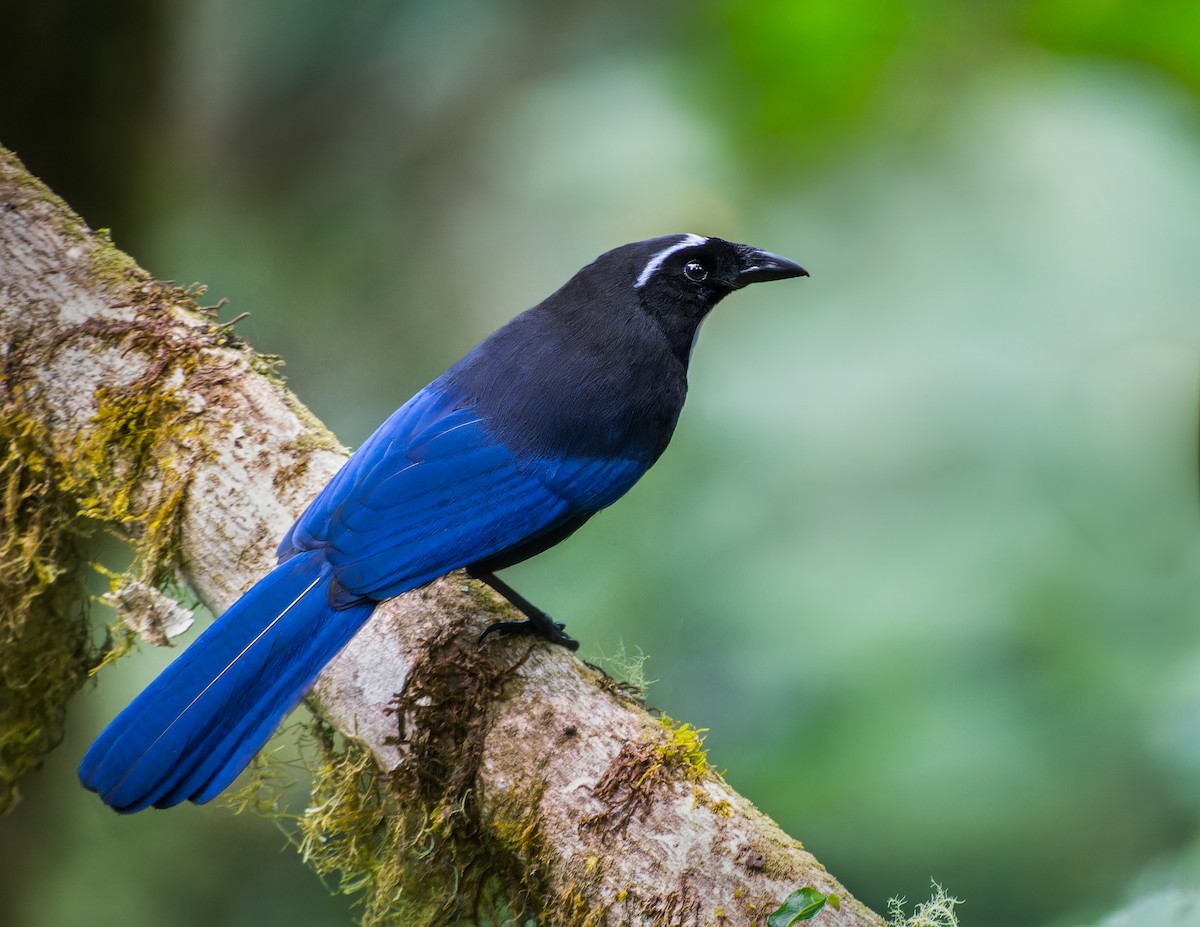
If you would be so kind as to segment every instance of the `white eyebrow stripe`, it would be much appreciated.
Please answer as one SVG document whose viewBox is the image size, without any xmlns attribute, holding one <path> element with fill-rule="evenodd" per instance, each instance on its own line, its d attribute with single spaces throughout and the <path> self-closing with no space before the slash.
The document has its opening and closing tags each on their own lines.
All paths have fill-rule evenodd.
<svg viewBox="0 0 1200 927">
<path fill-rule="evenodd" d="M 688 233 L 683 240 L 665 248 L 652 257 L 643 269 L 634 284 L 634 288 L 641 288 L 665 261 L 673 254 L 683 249 L 702 245 L 707 242 L 708 238 Z"/>
</svg>

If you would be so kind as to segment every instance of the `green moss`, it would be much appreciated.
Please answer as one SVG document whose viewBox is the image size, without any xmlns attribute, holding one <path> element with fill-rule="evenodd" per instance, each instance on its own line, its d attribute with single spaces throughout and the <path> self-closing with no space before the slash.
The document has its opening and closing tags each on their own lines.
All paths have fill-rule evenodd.
<svg viewBox="0 0 1200 927">
<path fill-rule="evenodd" d="M 312 455 L 319 451 L 338 451 L 343 450 L 330 433 L 322 430 L 318 432 L 310 431 L 303 431 L 293 440 L 286 443 L 281 450 L 287 456 L 288 460 L 278 466 L 272 484 L 278 489 L 283 490 L 300 480 L 307 472 Z"/>
<path fill-rule="evenodd" d="M 520 924 L 527 915 L 521 889 L 513 881 L 511 860 L 488 850 L 478 839 L 469 795 L 445 796 L 431 804 L 410 793 L 379 770 L 371 753 L 355 741 L 338 738 L 329 729 L 317 726 L 317 736 L 304 738 L 300 751 L 301 763 L 312 780 L 312 795 L 303 813 L 293 814 L 281 809 L 278 796 L 296 767 L 271 752 L 257 757 L 246 785 L 226 796 L 225 803 L 236 811 L 250 811 L 280 823 L 306 863 L 337 893 L 357 896 L 362 927 L 419 924 Z"/>
<path fill-rule="evenodd" d="M 59 742 L 66 702 L 96 668 L 129 649 L 132 635 L 115 628 L 100 655 L 90 641 L 77 545 L 80 538 L 103 524 L 120 528 L 134 535 L 135 573 L 156 586 L 173 578 L 179 554 L 179 529 L 188 483 L 188 465 L 178 457 L 190 438 L 190 418 L 181 395 L 177 373 L 196 366 L 198 353 L 169 349 L 131 323 L 81 326 L 53 345 L 35 345 L 25 332 L 8 332 L 0 397 L 0 453 L 5 500 L 0 516 L 0 724 L 0 811 L 16 801 L 16 780 Z M 96 412 L 73 447 L 61 447 L 45 428 L 54 411 L 40 407 L 38 391 L 27 388 L 28 372 L 74 338 L 107 338 L 127 350 L 139 348 L 153 358 L 145 375 L 124 386 L 107 386 L 96 393 Z"/>
<path fill-rule="evenodd" d="M 390 798 L 388 791 L 380 785 L 382 778 L 369 752 L 351 741 L 342 752 L 327 749 L 313 773 L 313 793 L 305 813 L 298 819 L 299 847 L 303 859 L 321 876 L 334 878 L 341 893 L 363 895 L 362 924 L 370 925 L 390 923 L 432 923 L 425 918 L 417 919 L 429 900 L 426 893 L 407 892 L 405 875 L 413 829 L 419 834 L 422 828 Z"/>
<path fill-rule="evenodd" d="M 605 810 L 585 820 L 582 826 L 612 832 L 623 833 L 633 819 L 644 819 L 655 801 L 676 786 L 683 784 L 691 786 L 696 802 L 708 803 L 708 796 L 699 785 L 706 777 L 714 774 L 703 746 L 703 729 L 697 729 L 686 723 L 676 722 L 664 715 L 658 719 L 662 730 L 643 740 L 626 742 L 595 787 L 593 794 L 605 804 Z"/>
<path fill-rule="evenodd" d="M 431 658 L 416 666 L 392 706 L 406 763 L 392 775 L 381 774 L 369 753 L 351 740 L 338 747 L 327 731 L 312 741 L 316 748 L 306 763 L 313 776 L 313 796 L 306 811 L 292 821 L 296 841 L 309 864 L 342 891 L 360 895 L 363 925 L 461 923 L 492 927 L 519 927 L 534 918 L 541 927 L 595 927 L 606 922 L 607 908 L 594 905 L 595 888 L 603 879 L 603 861 L 598 857 L 566 862 L 567 872 L 545 835 L 539 811 L 542 795 L 537 783 L 507 791 L 482 827 L 476 789 L 485 739 L 490 730 L 490 708 L 513 685 L 513 674 L 537 644 L 519 640 L 493 642 L 482 649 L 473 638 L 454 631 L 456 609 L 473 614 L 481 607 L 493 610 L 491 599 L 481 605 L 478 591 L 466 581 L 441 584 L 437 608 L 452 619 L 421 647 Z M 241 805 L 270 812 L 274 802 L 242 798 Z M 671 741 L 670 753 L 692 753 Z"/>
<path fill-rule="evenodd" d="M 284 823 L 307 863 L 338 891 L 359 896 L 361 923 L 367 927 L 388 924 L 439 924 L 520 925 L 543 907 L 543 888 L 521 883 L 522 859 L 547 857 L 535 811 L 498 833 L 481 828 L 475 788 L 488 724 L 488 709 L 509 683 L 513 669 L 527 657 L 531 644 L 508 642 L 483 648 L 448 627 L 426 645 L 432 658 L 414 667 L 403 692 L 392 705 L 407 762 L 391 776 L 379 771 L 372 755 L 358 743 L 336 737 L 326 728 L 318 728 L 301 749 L 301 763 L 311 777 L 313 794 L 303 814 L 281 813 L 277 796 L 293 765 L 269 753 L 256 761 L 250 783 L 227 799 L 237 810 L 251 810 Z M 440 610 L 476 610 L 466 583 L 458 583 L 439 605 Z M 536 810 L 537 796 L 521 796 Z"/>
<path fill-rule="evenodd" d="M 178 560 L 180 521 L 189 478 L 187 469 L 175 457 L 182 436 L 179 424 L 185 410 L 176 390 L 148 388 L 149 375 L 125 388 L 104 387 L 96 392 L 97 409 L 81 442 L 71 449 L 63 487 L 77 499 L 79 515 L 126 529 L 136 536 L 141 574 L 154 585 L 168 580 Z"/>
<path fill-rule="evenodd" d="M 454 632 L 452 619 L 426 646 L 431 658 L 414 667 L 405 687 L 393 704 L 407 760 L 388 785 L 392 794 L 404 796 L 402 819 L 421 822 L 420 828 L 409 828 L 408 855 L 415 868 L 409 872 L 428 899 L 425 906 L 440 917 L 418 922 L 438 923 L 459 920 L 496 923 L 513 919 L 523 921 L 530 901 L 516 875 L 513 852 L 487 835 L 480 826 L 475 787 L 489 726 L 488 709 L 503 694 L 514 670 L 528 656 L 529 643 L 480 647 L 475 640 Z M 459 595 L 446 595 L 438 605 L 452 614 L 458 608 L 470 613 L 479 609 L 469 583 L 458 585 Z M 522 831 L 526 847 L 538 842 L 536 822 L 528 821 Z"/>
<path fill-rule="evenodd" d="M 206 362 L 206 350 L 221 343 L 221 335 L 201 312 L 195 325 L 180 324 L 172 308 L 194 308 L 193 293 L 155 282 L 114 246 L 106 233 L 94 233 L 9 152 L 0 148 L 0 192 L 6 206 L 61 237 L 63 249 L 53 272 L 124 311 L 61 330 L 56 308 L 32 301 L 6 310 L 0 356 L 0 476 L 4 497 L 0 513 L 0 811 L 17 800 L 16 780 L 59 741 L 65 702 L 97 667 L 131 647 L 132 635 L 115 628 L 100 655 L 89 639 L 77 541 L 99 526 L 118 528 L 134 540 L 134 577 L 159 587 L 173 582 L 180 557 L 180 528 L 193 463 L 205 450 L 190 397 L 193 386 L 212 385 L 228 374 Z M 47 427 L 61 411 L 44 405 L 39 373 L 61 361 L 63 351 L 119 350 L 141 374 L 131 382 L 107 384 L 95 393 L 95 412 L 70 447 Z"/>
<path fill-rule="evenodd" d="M 419 914 L 419 900 L 406 892 L 405 870 L 413 823 L 392 798 L 370 752 L 351 741 L 336 749 L 334 733 L 317 722 L 290 743 L 262 752 L 253 761 L 239 788 L 227 792 L 221 801 L 236 813 L 250 812 L 278 823 L 304 860 L 335 892 L 362 896 L 362 922 L 367 925 L 430 922 L 409 919 Z M 288 811 L 279 798 L 301 776 L 312 780 L 312 794 L 302 814 Z"/>
<path fill-rule="evenodd" d="M 62 740 L 66 701 L 81 687 L 98 659 L 91 641 L 81 582 L 80 559 L 76 543 L 81 531 L 72 500 L 58 488 L 59 474 L 54 459 L 43 452 L 39 426 L 10 405 L 0 413 L 0 814 L 10 809 L 19 799 L 18 780 Z"/>
<path fill-rule="evenodd" d="M 150 575 L 162 576 L 171 562 L 184 487 L 179 480 L 162 480 L 160 494 L 146 494 L 141 503 L 132 502 L 141 484 L 158 469 L 154 458 L 169 441 L 159 436 L 169 416 L 161 404 L 162 390 L 146 389 L 142 382 L 97 396 L 97 416 L 76 448 L 63 449 L 46 428 L 56 410 L 39 406 L 38 390 L 28 388 L 31 372 L 53 363 L 54 355 L 81 337 L 102 336 L 99 329 L 81 327 L 52 342 L 44 339 L 39 306 L 33 305 L 7 317 L 0 375 L 0 482 L 5 489 L 0 518 L 0 812 L 17 802 L 19 778 L 60 742 L 66 703 L 103 661 L 127 650 L 131 635 L 114 633 L 100 654 L 90 638 L 78 543 L 99 525 L 140 526 L 139 553 Z M 63 274 L 122 295 L 121 304 L 158 305 L 172 290 L 156 286 L 103 235 L 93 234 L 61 201 L 25 171 L 12 153 L 0 149 L 0 177 L 7 205 L 54 227 L 68 245 L 60 263 Z M 124 347 L 131 341 L 128 330 L 109 334 Z M 141 347 L 150 353 L 158 347 L 144 339 Z M 120 461 L 132 449 L 132 466 Z"/>
<path fill-rule="evenodd" d="M 496 858 L 516 860 L 517 865 L 510 878 L 522 877 L 519 894 L 506 896 L 507 906 L 502 910 L 519 911 L 536 917 L 537 924 L 547 927 L 595 927 L 607 923 L 612 904 L 597 904 L 596 900 L 605 874 L 603 857 L 594 856 L 564 860 L 545 838 L 539 814 L 543 785 L 526 790 L 516 787 L 510 790 L 503 807 L 493 810 L 490 840 L 497 849 Z M 515 909 L 509 899 L 514 898 L 524 901 L 523 909 Z"/>
<path fill-rule="evenodd" d="M 20 211 L 36 214 L 38 221 L 48 223 L 65 240 L 78 246 L 78 250 L 71 249 L 63 257 L 61 271 L 91 290 L 99 286 L 112 292 L 121 292 L 135 285 L 153 285 L 152 280 L 133 260 L 115 247 L 107 229 L 93 231 L 55 194 L 28 171 L 14 153 L 0 146 L 0 182 L 6 205 Z"/>
<path fill-rule="evenodd" d="M 685 722 L 675 722 L 666 715 L 661 715 L 659 721 L 667 731 L 668 741 L 657 749 L 661 763 L 678 777 L 680 776 L 697 783 L 710 768 L 704 746 L 703 734 L 707 733 L 707 729 L 698 729 Z"/>
<path fill-rule="evenodd" d="M 489 706 L 509 692 L 514 672 L 537 644 L 514 640 L 479 648 L 472 638 L 453 631 L 456 610 L 493 609 L 489 596 L 464 579 L 438 586 L 438 610 L 450 616 L 445 630 L 436 630 L 423 647 L 432 657 L 414 668 L 405 689 L 392 704 L 406 764 L 394 774 L 385 776 L 365 749 L 353 741 L 342 743 L 325 727 L 309 737 L 303 764 L 313 779 L 313 795 L 302 815 L 281 814 L 277 797 L 294 765 L 271 753 L 257 759 L 252 783 L 226 800 L 235 807 L 282 821 L 307 862 L 337 891 L 359 896 L 362 925 L 467 924 L 491 927 L 517 927 L 534 922 L 542 927 L 598 927 L 611 921 L 612 906 L 594 902 L 606 873 L 600 856 L 563 860 L 546 834 L 540 812 L 543 786 L 532 776 L 527 787 L 515 783 L 488 812 L 488 827 L 481 826 L 476 787 L 484 740 L 490 731 Z M 639 746 L 640 767 L 622 767 L 625 779 L 654 794 L 678 782 L 698 782 L 712 774 L 703 751 L 702 731 L 663 718 L 660 727 Z M 679 899 L 645 901 L 627 892 L 612 904 L 636 913 L 665 903 L 656 922 L 671 923 Z"/>
<path fill-rule="evenodd" d="M 140 283 L 147 287 L 159 286 L 131 258 L 115 246 L 107 229 L 101 229 L 91 234 L 86 251 L 87 259 L 82 271 L 89 286 L 101 286 L 111 291 L 118 291 Z M 86 234 L 86 226 L 80 221 L 81 230 Z"/>
<path fill-rule="evenodd" d="M 464 572 L 462 591 L 468 595 L 474 609 L 493 615 L 498 620 L 507 620 L 518 621 L 524 618 L 518 609 L 481 581 L 468 577 Z"/>
</svg>

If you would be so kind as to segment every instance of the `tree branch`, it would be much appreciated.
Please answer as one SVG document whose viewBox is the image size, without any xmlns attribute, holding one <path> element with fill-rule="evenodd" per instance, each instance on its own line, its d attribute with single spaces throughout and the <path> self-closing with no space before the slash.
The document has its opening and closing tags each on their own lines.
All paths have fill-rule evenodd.
<svg viewBox="0 0 1200 927">
<path fill-rule="evenodd" d="M 807 885 L 841 896 L 841 911 L 822 911 L 824 924 L 879 925 L 882 919 L 850 897 L 807 851 L 733 790 L 708 766 L 694 731 L 653 716 L 602 673 L 552 645 L 507 640 L 476 644 L 485 625 L 505 616 L 507 605 L 459 573 L 385 604 L 321 678 L 310 700 L 318 714 L 346 737 L 346 750 L 325 755 L 305 823 L 306 849 L 316 865 L 368 866 L 375 888 L 367 915 L 403 909 L 428 921 L 475 915 L 480 905 L 514 918 L 537 915 L 541 924 L 760 924 L 792 891 Z M 28 174 L 14 156 L 0 148 L 0 336 L 4 448 L 15 449 L 18 435 L 50 466 L 56 503 L 128 532 L 140 554 L 141 579 L 159 586 L 176 572 L 215 612 L 225 609 L 273 564 L 273 546 L 305 503 L 344 462 L 345 452 L 256 355 L 194 304 L 193 295 L 153 280 Z M 29 531 L 6 514 L 5 535 Z"/>
</svg>

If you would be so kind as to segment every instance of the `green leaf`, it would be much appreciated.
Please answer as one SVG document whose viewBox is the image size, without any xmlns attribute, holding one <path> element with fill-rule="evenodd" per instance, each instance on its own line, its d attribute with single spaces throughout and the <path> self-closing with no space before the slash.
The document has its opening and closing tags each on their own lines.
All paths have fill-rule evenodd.
<svg viewBox="0 0 1200 927">
<path fill-rule="evenodd" d="M 809 885 L 792 893 L 782 905 L 767 918 L 767 927 L 789 927 L 801 921 L 810 920 L 824 908 L 827 903 L 836 910 L 840 910 L 840 898 L 835 894 L 825 895 Z"/>
</svg>

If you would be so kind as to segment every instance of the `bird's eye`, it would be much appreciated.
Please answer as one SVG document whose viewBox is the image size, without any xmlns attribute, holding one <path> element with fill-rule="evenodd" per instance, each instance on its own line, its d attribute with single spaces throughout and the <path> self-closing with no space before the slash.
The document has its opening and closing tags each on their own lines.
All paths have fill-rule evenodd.
<svg viewBox="0 0 1200 927">
<path fill-rule="evenodd" d="M 707 270 L 699 261 L 693 260 L 687 263 L 684 268 L 684 274 L 690 281 L 699 283 L 705 280 L 709 274 Z"/>
</svg>

